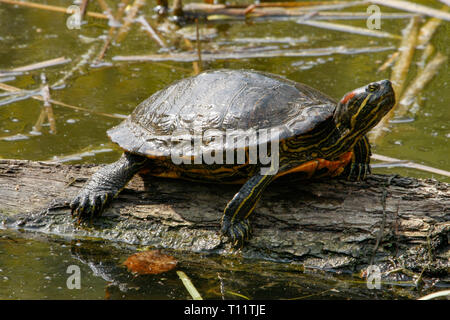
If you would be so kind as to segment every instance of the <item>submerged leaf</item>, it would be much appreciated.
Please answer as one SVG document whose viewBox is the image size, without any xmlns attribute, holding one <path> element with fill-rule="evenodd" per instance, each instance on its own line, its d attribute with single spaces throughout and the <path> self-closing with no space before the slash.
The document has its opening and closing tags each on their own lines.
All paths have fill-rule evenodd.
<svg viewBox="0 0 450 320">
<path fill-rule="evenodd" d="M 175 268 L 177 264 L 177 260 L 173 257 L 169 255 L 163 254 L 158 250 L 151 250 L 149 251 L 139 252 L 132 255 L 128 257 L 124 263 L 127 267 L 129 271 L 138 274 L 157 274 L 169 271 Z"/>
</svg>

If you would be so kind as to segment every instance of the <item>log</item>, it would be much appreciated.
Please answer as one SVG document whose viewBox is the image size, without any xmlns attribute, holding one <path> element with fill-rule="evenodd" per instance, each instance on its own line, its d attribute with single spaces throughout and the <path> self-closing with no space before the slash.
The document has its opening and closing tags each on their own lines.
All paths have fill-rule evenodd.
<svg viewBox="0 0 450 320">
<path fill-rule="evenodd" d="M 238 185 L 201 184 L 178 180 L 135 176 L 103 216 L 87 224 L 78 225 L 71 216 L 68 204 L 99 165 L 73 165 L 17 160 L 0 160 L 0 227 L 52 234 L 72 238 L 96 238 L 110 241 L 197 252 L 205 252 L 279 261 L 292 261 L 308 267 L 336 270 L 361 270 L 371 264 L 383 266 L 384 270 L 399 267 L 435 275 L 447 275 L 449 270 L 450 193 L 449 184 L 430 179 L 425 180 L 398 176 L 373 175 L 363 182 L 352 182 L 336 179 L 307 182 L 288 176 L 276 180 L 265 192 L 253 215 L 253 237 L 240 251 L 232 250 L 229 243 L 219 235 L 220 220 L 225 205 L 239 189 Z"/>
</svg>

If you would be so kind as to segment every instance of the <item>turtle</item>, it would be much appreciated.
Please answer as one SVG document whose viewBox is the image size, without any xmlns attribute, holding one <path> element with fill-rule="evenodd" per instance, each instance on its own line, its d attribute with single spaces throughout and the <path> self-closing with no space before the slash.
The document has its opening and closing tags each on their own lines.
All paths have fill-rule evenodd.
<svg viewBox="0 0 450 320">
<path fill-rule="evenodd" d="M 342 178 L 354 181 L 364 180 L 370 173 L 371 147 L 366 134 L 391 110 L 395 103 L 395 95 L 390 80 L 383 80 L 374 82 L 349 92 L 338 102 L 327 95 L 307 85 L 273 74 L 251 70 L 221 69 L 206 71 L 195 76 L 182 79 L 155 93 L 139 104 L 133 112 L 121 123 L 107 131 L 108 137 L 124 151 L 118 161 L 102 167 L 92 175 L 70 204 L 72 214 L 81 222 L 100 216 L 135 174 L 145 173 L 149 176 L 183 179 L 196 182 L 241 184 L 240 189 L 226 206 L 222 215 L 220 233 L 235 247 L 242 247 L 250 238 L 252 231 L 249 218 L 267 186 L 277 178 L 294 173 L 304 179 L 326 178 Z"/>
</svg>

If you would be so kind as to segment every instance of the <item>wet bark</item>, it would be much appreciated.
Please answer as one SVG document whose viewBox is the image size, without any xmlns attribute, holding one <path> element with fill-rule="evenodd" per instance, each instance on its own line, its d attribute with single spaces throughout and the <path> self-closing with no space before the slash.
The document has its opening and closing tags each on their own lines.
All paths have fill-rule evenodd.
<svg viewBox="0 0 450 320">
<path fill-rule="evenodd" d="M 88 165 L 67 165 L 17 160 L 0 160 L 0 227 L 28 230 L 74 238 L 91 237 L 134 244 L 201 252 L 210 252 L 224 255 L 237 254 L 247 257 L 283 261 L 295 261 L 311 268 L 359 270 L 370 264 L 376 264 L 386 269 L 400 268 L 440 275 L 447 275 L 449 270 L 450 192 L 449 184 L 430 179 L 424 180 L 397 176 L 373 175 L 364 182 L 355 183 L 339 180 L 304 182 L 287 177 L 276 181 L 265 192 L 253 215 L 253 237 L 244 248 L 236 254 L 219 234 L 221 215 L 226 204 L 240 188 L 236 185 L 217 185 L 193 183 L 179 180 L 135 177 L 122 192 L 103 216 L 88 225 L 77 225 L 71 216 L 68 204 L 98 166 Z"/>
</svg>

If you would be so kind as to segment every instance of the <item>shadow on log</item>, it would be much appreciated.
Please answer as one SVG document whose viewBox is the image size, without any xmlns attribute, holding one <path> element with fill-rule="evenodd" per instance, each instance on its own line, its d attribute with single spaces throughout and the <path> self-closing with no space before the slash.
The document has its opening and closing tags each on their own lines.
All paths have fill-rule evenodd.
<svg viewBox="0 0 450 320">
<path fill-rule="evenodd" d="M 239 254 L 244 257 L 298 262 L 310 267 L 325 269 L 361 270 L 371 264 L 382 266 L 383 270 L 402 268 L 440 276 L 448 274 L 450 251 L 448 243 L 450 227 L 449 216 L 450 192 L 449 185 L 432 179 L 424 180 L 394 176 L 372 175 L 364 182 L 355 183 L 341 180 L 333 180 L 310 182 L 295 181 L 291 178 L 279 179 L 266 190 L 253 216 L 253 237 L 239 253 L 233 252 L 227 242 L 219 236 L 219 224 L 224 207 L 240 186 L 200 184 L 177 180 L 153 178 L 149 180 L 135 177 L 102 217 L 93 221 L 91 225 L 77 225 L 71 216 L 68 204 L 92 173 L 100 167 L 89 165 L 67 165 L 17 160 L 0 160 L 0 227 L 28 230 L 74 238 L 91 237 L 114 241 L 197 252 L 210 252 L 224 255 Z"/>
</svg>

